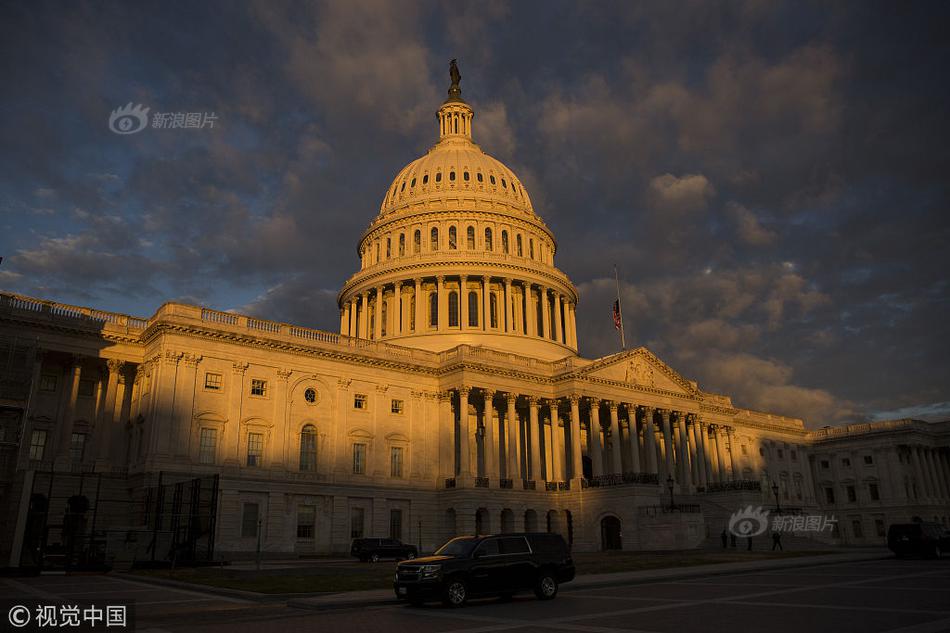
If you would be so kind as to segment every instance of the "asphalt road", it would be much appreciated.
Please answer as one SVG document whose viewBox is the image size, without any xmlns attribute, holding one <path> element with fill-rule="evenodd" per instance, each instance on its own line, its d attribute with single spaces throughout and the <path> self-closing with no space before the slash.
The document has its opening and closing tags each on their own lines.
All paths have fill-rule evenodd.
<svg viewBox="0 0 950 633">
<path fill-rule="evenodd" d="M 950 630 L 950 561 L 890 559 L 728 575 L 711 575 L 685 580 L 572 591 L 568 583 L 554 601 L 544 603 L 526 595 L 505 603 L 494 599 L 473 601 L 458 611 L 437 605 L 415 608 L 404 605 L 319 612 L 174 588 L 156 587 L 120 578 L 47 576 L 35 578 L 0 579 L 4 600 L 22 600 L 25 604 L 98 600 L 135 601 L 136 631 L 148 633 L 201 633 L 336 632 L 488 633 L 498 631 L 525 633 L 552 631 L 683 633 L 693 631 L 726 631 L 730 633 L 840 633 L 846 631 L 902 633 L 933 633 Z M 3 630 L 13 630 L 3 614 Z"/>
</svg>

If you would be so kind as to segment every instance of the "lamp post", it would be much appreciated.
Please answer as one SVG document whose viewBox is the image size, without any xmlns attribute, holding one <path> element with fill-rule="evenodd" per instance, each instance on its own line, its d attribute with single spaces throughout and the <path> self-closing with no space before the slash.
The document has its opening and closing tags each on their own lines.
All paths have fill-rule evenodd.
<svg viewBox="0 0 950 633">
<path fill-rule="evenodd" d="M 775 497 L 776 503 L 776 513 L 781 515 L 781 511 L 779 499 L 779 487 L 777 483 L 773 483 L 772 487 L 772 491 Z"/>
<path fill-rule="evenodd" d="M 670 511 L 675 510 L 674 497 L 674 491 L 675 483 L 671 475 L 667 479 L 666 483 L 669 491 L 670 497 Z"/>
</svg>

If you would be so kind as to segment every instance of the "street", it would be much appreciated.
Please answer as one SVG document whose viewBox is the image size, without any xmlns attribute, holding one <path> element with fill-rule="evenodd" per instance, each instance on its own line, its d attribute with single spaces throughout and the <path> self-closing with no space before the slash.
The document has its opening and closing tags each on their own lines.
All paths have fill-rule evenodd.
<svg viewBox="0 0 950 633">
<path fill-rule="evenodd" d="M 115 602 L 135 600 L 136 630 L 151 633 L 230 633 L 284 631 L 326 631 L 369 632 L 408 631 L 426 633 L 514 631 L 520 633 L 548 631 L 639 632 L 728 631 L 732 633 L 812 633 L 848 631 L 918 633 L 950 631 L 950 561 L 888 559 L 726 575 L 707 575 L 686 580 L 575 590 L 568 583 L 553 602 L 541 602 L 526 594 L 506 603 L 496 599 L 474 600 L 458 611 L 434 604 L 420 608 L 398 605 L 356 609 L 316 611 L 286 607 L 283 602 L 258 602 L 175 588 L 156 587 L 120 578 L 48 576 L 33 578 L 0 579 L 6 598 L 32 602 L 105 600 Z"/>
</svg>

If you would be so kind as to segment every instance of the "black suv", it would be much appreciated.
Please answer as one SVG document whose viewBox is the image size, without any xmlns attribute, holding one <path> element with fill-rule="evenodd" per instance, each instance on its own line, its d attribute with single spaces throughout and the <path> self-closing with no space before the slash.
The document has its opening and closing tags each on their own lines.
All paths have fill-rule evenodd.
<svg viewBox="0 0 950 633">
<path fill-rule="evenodd" d="M 382 558 L 405 559 L 414 559 L 419 555 L 416 546 L 405 544 L 396 539 L 386 538 L 359 538 L 353 540 L 351 547 L 351 555 L 363 562 L 369 561 L 376 562 Z"/>
<path fill-rule="evenodd" d="M 938 523 L 928 522 L 915 522 L 904 524 L 892 524 L 889 528 L 887 538 L 888 547 L 897 557 L 908 556 L 921 556 L 937 558 L 941 558 L 943 554 L 950 554 L 950 532 Z"/>
<path fill-rule="evenodd" d="M 520 591 L 533 590 L 539 599 L 548 600 L 556 596 L 559 584 L 573 580 L 576 570 L 568 547 L 561 535 L 546 533 L 522 533 L 485 536 L 468 536 L 452 539 L 440 548 L 434 555 L 398 564 L 394 584 L 396 598 L 415 604 L 440 599 L 448 605 L 457 607 L 463 605 L 470 596 L 499 595 L 507 598 Z"/>
</svg>

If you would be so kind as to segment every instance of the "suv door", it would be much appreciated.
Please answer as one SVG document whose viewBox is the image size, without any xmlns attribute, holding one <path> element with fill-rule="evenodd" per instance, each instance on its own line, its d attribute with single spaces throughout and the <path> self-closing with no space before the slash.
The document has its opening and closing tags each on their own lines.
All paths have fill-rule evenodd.
<svg viewBox="0 0 950 633">
<path fill-rule="evenodd" d="M 475 549 L 472 554 L 472 561 L 469 573 L 469 588 L 472 593 L 497 593 L 504 590 L 498 587 L 503 582 L 499 570 L 503 565 L 499 550 L 499 543 L 497 538 L 489 538 L 482 541 Z"/>
<path fill-rule="evenodd" d="M 504 567 L 503 571 L 504 581 L 507 591 L 514 592 L 525 589 L 533 588 L 537 574 L 537 565 L 533 562 L 531 552 L 527 541 L 524 536 L 499 537 L 499 548 Z"/>
</svg>

